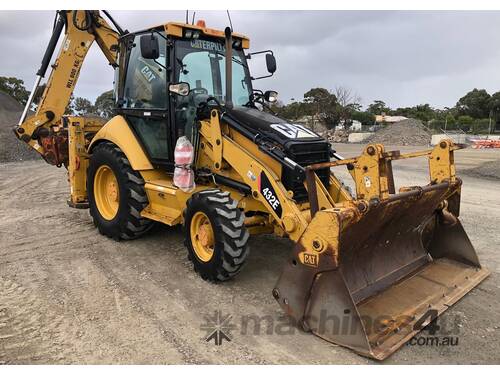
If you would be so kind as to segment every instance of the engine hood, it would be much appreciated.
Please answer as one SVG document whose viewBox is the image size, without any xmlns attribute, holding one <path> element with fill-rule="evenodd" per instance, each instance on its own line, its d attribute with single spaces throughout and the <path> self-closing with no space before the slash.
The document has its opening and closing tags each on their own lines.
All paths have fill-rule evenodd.
<svg viewBox="0 0 500 375">
<path fill-rule="evenodd" d="M 285 145 L 289 142 L 302 142 L 306 143 L 324 141 L 322 137 L 306 127 L 302 125 L 289 123 L 288 121 L 266 112 L 260 111 L 258 109 L 245 107 L 237 107 L 228 111 L 228 116 L 241 124 L 256 135 L 261 134 L 273 139 L 283 145 Z"/>
<path fill-rule="evenodd" d="M 285 120 L 273 115 L 254 108 L 236 107 L 223 114 L 222 121 L 226 120 L 228 124 L 259 145 L 259 148 L 279 161 L 284 165 L 282 169 L 281 180 L 286 189 L 293 192 L 293 198 L 298 202 L 307 201 L 308 195 L 303 182 L 303 176 L 296 167 L 290 168 L 288 162 L 284 162 L 285 158 L 294 161 L 298 166 L 305 167 L 312 164 L 328 162 L 330 158 L 331 147 L 328 141 L 309 129 L 300 124 L 291 124 Z M 325 187 L 328 188 L 330 172 L 329 167 L 315 171 Z"/>
</svg>

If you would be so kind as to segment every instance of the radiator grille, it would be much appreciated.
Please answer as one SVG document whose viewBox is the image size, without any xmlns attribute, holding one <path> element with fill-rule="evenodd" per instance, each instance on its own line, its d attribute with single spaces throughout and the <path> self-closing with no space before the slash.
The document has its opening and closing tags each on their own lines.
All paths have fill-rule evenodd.
<svg viewBox="0 0 500 375">
<path fill-rule="evenodd" d="M 304 167 L 315 163 L 328 162 L 329 160 L 329 144 L 325 142 L 320 142 L 318 143 L 297 143 L 287 147 L 287 156 L 298 164 Z M 294 199 L 298 202 L 303 202 L 308 200 L 307 190 L 305 189 L 304 184 L 295 180 L 292 172 L 285 168 L 283 170 L 282 181 L 286 189 L 294 192 Z M 329 168 L 325 168 L 316 171 L 317 175 L 325 186 L 325 187 L 329 187 Z"/>
</svg>

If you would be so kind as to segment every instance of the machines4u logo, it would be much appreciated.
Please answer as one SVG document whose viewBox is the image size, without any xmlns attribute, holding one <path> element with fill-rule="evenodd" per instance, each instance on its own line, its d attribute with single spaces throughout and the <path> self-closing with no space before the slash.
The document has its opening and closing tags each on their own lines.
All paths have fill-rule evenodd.
<svg viewBox="0 0 500 375">
<path fill-rule="evenodd" d="M 213 341 L 215 345 L 220 346 L 224 340 L 230 342 L 232 339 L 231 331 L 235 329 L 236 325 L 231 322 L 232 318 L 231 314 L 224 314 L 219 310 L 215 311 L 213 315 L 207 315 L 204 317 L 205 321 L 200 328 L 206 332 L 205 341 L 208 342 Z"/>
</svg>

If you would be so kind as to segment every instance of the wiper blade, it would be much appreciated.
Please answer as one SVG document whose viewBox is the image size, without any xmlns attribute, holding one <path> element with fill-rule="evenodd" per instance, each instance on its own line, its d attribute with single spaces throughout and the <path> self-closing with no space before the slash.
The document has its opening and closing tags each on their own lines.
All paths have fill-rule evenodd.
<svg viewBox="0 0 500 375">
<path fill-rule="evenodd" d="M 183 71 L 185 70 L 186 67 L 187 69 L 187 65 L 183 63 L 182 59 L 181 59 L 177 57 L 176 58 L 176 59 L 178 63 Z"/>
<path fill-rule="evenodd" d="M 233 55 L 232 60 L 232 61 L 244 67 L 244 68 L 248 70 L 249 69 L 247 64 L 242 63 L 244 62 L 237 60 Z M 214 51 L 215 54 L 220 56 L 225 57 L 225 54 L 222 53 L 217 51 Z"/>
</svg>

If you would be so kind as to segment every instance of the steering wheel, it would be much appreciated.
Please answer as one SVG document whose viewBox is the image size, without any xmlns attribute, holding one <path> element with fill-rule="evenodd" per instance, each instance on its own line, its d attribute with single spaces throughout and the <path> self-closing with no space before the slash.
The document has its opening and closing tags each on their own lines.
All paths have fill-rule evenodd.
<svg viewBox="0 0 500 375">
<path fill-rule="evenodd" d="M 190 90 L 190 94 L 191 93 L 194 95 L 208 95 L 208 90 L 204 88 L 200 87 L 201 88 L 194 88 Z"/>
</svg>

